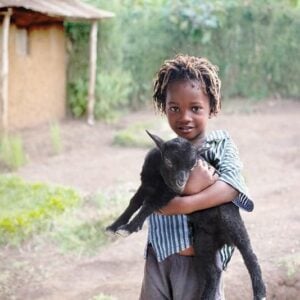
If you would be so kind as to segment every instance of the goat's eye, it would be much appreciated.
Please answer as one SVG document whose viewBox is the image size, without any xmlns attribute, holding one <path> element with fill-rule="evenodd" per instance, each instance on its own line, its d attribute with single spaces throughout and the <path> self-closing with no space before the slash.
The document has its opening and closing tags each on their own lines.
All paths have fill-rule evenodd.
<svg viewBox="0 0 300 300">
<path fill-rule="evenodd" d="M 172 168 L 173 165 L 171 160 L 167 158 L 165 158 L 164 161 L 165 165 L 169 168 Z"/>
</svg>

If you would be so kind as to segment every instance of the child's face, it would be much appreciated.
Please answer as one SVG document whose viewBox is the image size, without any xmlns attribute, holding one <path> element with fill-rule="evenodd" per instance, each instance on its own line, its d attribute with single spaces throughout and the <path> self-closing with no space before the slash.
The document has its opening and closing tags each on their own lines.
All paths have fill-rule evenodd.
<svg viewBox="0 0 300 300">
<path fill-rule="evenodd" d="M 196 142 L 198 138 L 204 137 L 207 124 L 210 114 L 210 108 L 208 96 L 204 94 L 198 81 L 178 81 L 173 83 L 168 86 L 166 100 L 166 110 L 165 112 L 171 129 L 179 136 L 188 139 L 189 141 Z"/>
</svg>

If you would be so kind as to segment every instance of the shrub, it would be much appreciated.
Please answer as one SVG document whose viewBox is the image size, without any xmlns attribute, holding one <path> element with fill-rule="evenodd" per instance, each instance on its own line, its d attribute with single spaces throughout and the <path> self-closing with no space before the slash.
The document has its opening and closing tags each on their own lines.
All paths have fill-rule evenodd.
<svg viewBox="0 0 300 300">
<path fill-rule="evenodd" d="M 131 92 L 132 81 L 130 73 L 123 71 L 119 70 L 115 70 L 109 73 L 99 73 L 97 77 L 96 95 L 95 114 L 96 119 L 102 119 L 107 121 L 112 120 L 118 116 L 118 114 L 122 113 L 127 105 L 128 107 L 128 99 Z"/>
<path fill-rule="evenodd" d="M 88 92 L 87 81 L 81 78 L 78 78 L 68 84 L 68 100 L 70 107 L 71 111 L 75 117 L 80 117 L 84 115 L 86 111 L 87 107 L 87 97 Z"/>
<path fill-rule="evenodd" d="M 99 34 L 99 49 L 98 72 L 99 76 L 110 76 L 114 83 L 118 78 L 112 75 L 112 69 L 127 73 L 132 81 L 126 82 L 121 87 L 127 89 L 126 83 L 130 85 L 130 91 L 125 95 L 126 99 L 125 104 L 136 107 L 146 102 L 151 98 L 152 80 L 164 59 L 172 57 L 176 52 L 208 57 L 212 62 L 220 67 L 220 74 L 222 81 L 222 93 L 227 97 L 249 97 L 257 99 L 276 95 L 277 96 L 299 98 L 300 92 L 300 87 L 297 80 L 300 76 L 300 59 L 299 55 L 300 33 L 299 19 L 300 13 L 299 1 L 273 0 L 260 1 L 256 0 L 251 1 L 235 0 L 228 1 L 210 0 L 183 0 L 179 1 L 163 0 L 144 1 L 128 0 L 124 1 L 116 0 L 107 1 L 103 0 L 85 0 L 92 4 L 116 13 L 116 17 L 101 23 Z M 75 78 L 86 78 L 88 29 L 70 24 L 69 33 L 75 42 L 72 51 L 69 76 L 69 82 L 76 82 Z M 99 117 L 110 115 L 114 105 L 107 107 L 103 101 L 99 106 L 104 113 L 99 113 Z M 100 92 L 114 94 L 112 86 L 108 89 Z M 82 63 L 80 69 L 79 64 L 85 58 L 86 64 Z M 78 68 L 72 67 L 73 62 Z M 82 34 L 77 34 L 81 30 Z"/>
</svg>

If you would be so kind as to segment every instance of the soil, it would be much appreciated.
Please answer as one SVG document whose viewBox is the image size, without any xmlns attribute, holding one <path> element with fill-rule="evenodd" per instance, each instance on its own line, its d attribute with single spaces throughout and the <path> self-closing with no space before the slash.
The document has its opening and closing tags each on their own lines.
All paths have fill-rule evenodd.
<svg viewBox="0 0 300 300">
<path fill-rule="evenodd" d="M 300 171 L 300 101 L 269 100 L 261 103 L 246 103 L 239 100 L 224 104 L 223 114 L 211 120 L 210 129 L 222 128 L 229 131 L 239 148 L 244 167 L 244 173 L 247 184 L 255 201 L 255 210 L 251 213 L 242 212 L 252 243 L 261 265 L 268 292 L 268 299 L 292 300 L 299 299 L 300 291 L 300 191 L 299 187 Z M 54 244 L 46 243 L 27 243 L 17 248 L 0 248 L 0 282 L 7 282 L 7 285 L 0 286 L 0 299 L 61 300 L 88 300 L 100 294 L 110 295 L 121 300 L 136 300 L 138 296 L 143 275 L 143 255 L 147 232 L 145 227 L 142 231 L 127 238 L 119 238 L 114 242 L 103 248 L 94 256 L 83 256 L 61 253 Z M 147 149 L 129 148 L 121 148 L 112 145 L 113 136 L 120 129 L 134 122 L 160 119 L 151 109 L 127 114 L 115 125 L 97 123 L 91 127 L 83 121 L 67 120 L 60 122 L 64 152 L 54 156 L 49 135 L 49 125 L 20 131 L 30 162 L 15 173 L 28 180 L 51 182 L 74 187 L 86 194 L 94 194 L 97 190 L 110 188 L 128 182 L 138 185 L 140 169 Z M 236 251 L 225 275 L 225 287 L 226 299 L 233 300 L 252 299 L 251 284 L 240 254 Z"/>
</svg>

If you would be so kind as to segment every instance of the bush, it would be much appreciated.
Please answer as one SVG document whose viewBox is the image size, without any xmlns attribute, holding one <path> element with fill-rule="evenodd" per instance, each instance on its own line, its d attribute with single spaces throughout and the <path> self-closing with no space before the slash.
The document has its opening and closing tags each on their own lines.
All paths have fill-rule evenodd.
<svg viewBox="0 0 300 300">
<path fill-rule="evenodd" d="M 97 77 L 96 96 L 95 112 L 95 116 L 97 119 L 101 119 L 109 121 L 115 118 L 120 113 L 122 113 L 125 107 L 128 106 L 128 98 L 131 92 L 132 82 L 131 76 L 129 72 L 125 72 L 120 70 L 116 70 L 109 73 L 99 73 Z"/>
<path fill-rule="evenodd" d="M 122 83 L 121 88 L 126 88 L 124 104 L 137 107 L 151 99 L 152 81 L 154 76 L 163 61 L 179 53 L 208 57 L 212 62 L 220 67 L 220 75 L 223 83 L 222 93 L 227 97 L 243 97 L 260 98 L 272 96 L 277 96 L 299 98 L 300 92 L 300 87 L 297 80 L 300 76 L 300 56 L 298 46 L 300 42 L 300 10 L 299 1 L 273 0 L 262 1 L 256 0 L 249 1 L 237 0 L 226 1 L 212 0 L 182 0 L 178 1 L 164 0 L 143 1 L 129 0 L 123 1 L 87 0 L 91 4 L 112 11 L 116 14 L 115 18 L 101 22 L 99 34 L 99 60 L 98 77 L 102 78 L 105 83 L 110 77 L 111 86 L 100 92 L 109 95 L 114 95 L 113 87 L 116 82 L 121 79 L 117 74 L 123 72 L 131 79 Z M 67 31 L 74 43 L 72 51 L 69 76 L 69 82 L 76 82 L 79 77 L 86 79 L 88 28 L 70 24 Z M 99 118 L 106 117 L 119 105 L 111 105 L 112 99 L 108 107 L 103 101 L 101 105 L 104 113 L 99 113 Z"/>
<path fill-rule="evenodd" d="M 83 78 L 79 78 L 74 81 L 75 82 L 70 82 L 68 85 L 68 100 L 70 107 L 71 111 L 75 117 L 80 117 L 84 115 L 87 109 L 87 102 L 88 92 L 87 81 L 82 79 Z"/>
</svg>

